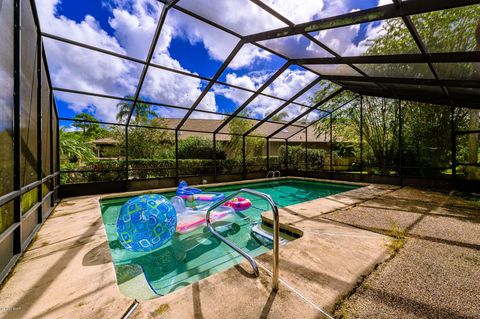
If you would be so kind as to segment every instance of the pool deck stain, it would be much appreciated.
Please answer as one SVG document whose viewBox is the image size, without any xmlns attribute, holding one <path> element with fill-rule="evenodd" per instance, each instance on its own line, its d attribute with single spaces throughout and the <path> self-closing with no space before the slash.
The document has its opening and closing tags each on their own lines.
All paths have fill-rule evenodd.
<svg viewBox="0 0 480 319">
<path fill-rule="evenodd" d="M 280 209 L 280 221 L 283 227 L 302 232 L 304 236 L 280 248 L 280 290 L 276 293 L 271 291 L 271 251 L 256 258 L 261 268 L 260 278 L 251 278 L 249 264 L 245 262 L 162 297 L 141 302 L 130 318 L 227 318 L 233 316 L 243 318 L 273 318 L 278 317 L 321 318 L 321 308 L 331 312 L 336 302 L 353 288 L 362 277 L 370 273 L 374 267 L 388 257 L 386 245 L 390 237 L 325 219 L 322 215 L 350 207 L 395 191 L 399 187 L 383 185 L 366 185 L 357 189 Z M 106 196 L 85 196 L 62 200 L 36 237 L 0 290 L 1 310 L 0 318 L 121 318 L 134 301 L 122 295 L 117 287 L 114 270 L 101 217 L 99 199 Z M 113 197 L 131 196 L 132 192 L 108 196 Z M 267 211 L 262 217 L 268 221 L 270 215 Z"/>
</svg>

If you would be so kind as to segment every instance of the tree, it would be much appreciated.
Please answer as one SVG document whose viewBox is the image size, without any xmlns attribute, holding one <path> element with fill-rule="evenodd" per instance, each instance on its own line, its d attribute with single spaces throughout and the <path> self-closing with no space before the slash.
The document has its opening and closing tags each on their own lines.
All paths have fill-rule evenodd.
<svg viewBox="0 0 480 319">
<path fill-rule="evenodd" d="M 158 118 L 145 123 L 153 127 L 151 128 L 137 127 L 128 127 L 128 151 L 130 159 L 145 159 L 168 158 L 174 157 L 173 149 L 172 148 L 174 135 L 169 131 L 161 128 L 166 127 L 165 120 L 160 118 Z M 117 133 L 116 135 L 121 137 L 120 140 L 120 145 L 125 145 L 125 140 L 124 127 L 116 129 Z"/>
<path fill-rule="evenodd" d="M 285 111 L 278 113 L 274 115 L 271 119 L 273 121 L 282 121 L 286 119 L 287 117 L 288 119 L 289 114 Z"/>
<path fill-rule="evenodd" d="M 148 124 L 150 116 L 151 117 L 155 118 L 159 116 L 152 110 L 152 105 L 138 101 L 135 106 L 135 115 L 134 113 L 135 124 Z M 117 121 L 121 122 L 125 121 L 128 117 L 132 109 L 133 105 L 133 101 L 123 101 L 119 103 L 118 102 L 117 106 L 119 110 L 116 117 Z M 130 96 L 126 96 L 127 99 L 132 99 L 135 97 Z"/>
<path fill-rule="evenodd" d="M 360 130 L 363 128 L 364 152 L 364 156 L 368 164 L 380 173 L 388 174 L 392 167 L 398 166 L 398 142 L 399 120 L 398 102 L 393 100 L 373 97 L 363 97 L 363 127 L 360 122 L 360 112 L 359 103 L 353 103 L 335 112 L 333 117 L 332 128 L 334 135 L 334 142 L 333 147 L 335 152 L 341 157 L 355 157 L 359 160 L 360 150 Z M 329 116 L 324 121 L 320 121 L 315 127 L 317 136 L 323 134 L 330 130 Z"/>
<path fill-rule="evenodd" d="M 404 166 L 417 167 L 430 167 L 439 174 L 443 168 L 450 165 L 450 108 L 448 107 L 409 101 L 402 101 L 403 122 Z M 433 12 L 412 16 L 412 20 L 429 52 L 459 52 L 479 49 L 479 40 L 475 40 L 474 34 L 480 35 L 480 5 Z M 375 98 L 364 98 L 364 119 L 363 123 L 364 157 L 375 166 L 398 166 L 398 133 L 399 129 L 398 112 L 398 101 Z M 401 19 L 388 19 L 383 26 L 382 35 L 372 41 L 365 55 L 384 55 L 406 53 L 420 53 L 417 45 Z M 363 65 L 359 67 L 368 74 L 382 76 L 390 76 L 393 72 L 414 77 L 427 77 L 431 75 L 427 65 L 422 63 L 398 64 L 373 64 Z M 360 116 L 359 107 L 335 112 L 334 132 L 347 140 L 358 138 L 360 131 Z M 472 79 L 479 76 L 473 63 L 442 63 L 433 65 L 441 78 L 459 78 Z M 473 119 L 468 126 L 468 111 L 457 108 L 455 115 L 457 129 L 476 126 Z M 478 152 L 478 144 L 472 141 L 469 148 L 473 159 Z M 324 132 L 328 124 L 326 120 L 316 125 L 317 133 Z M 317 95 L 315 101 L 319 101 L 325 94 L 322 89 Z M 411 173 L 423 173 L 423 168 L 411 169 Z"/>
<path fill-rule="evenodd" d="M 229 126 L 229 130 L 231 134 L 229 143 L 226 146 L 226 150 L 228 158 L 237 159 L 241 159 L 243 156 L 242 147 L 243 149 L 243 139 L 242 135 L 251 128 L 255 125 L 255 121 L 250 119 L 241 118 L 235 117 L 230 121 Z M 245 157 L 253 157 L 261 155 L 266 143 L 265 138 L 259 137 L 246 137 L 245 144 Z M 248 114 L 244 113 L 243 116 L 248 117 Z"/>
<path fill-rule="evenodd" d="M 81 129 L 83 134 L 84 139 L 87 140 L 99 138 L 104 136 L 107 134 L 107 130 L 103 129 L 100 125 L 95 117 L 87 113 L 82 112 L 76 115 L 74 118 L 76 121 L 71 125 Z"/>
</svg>

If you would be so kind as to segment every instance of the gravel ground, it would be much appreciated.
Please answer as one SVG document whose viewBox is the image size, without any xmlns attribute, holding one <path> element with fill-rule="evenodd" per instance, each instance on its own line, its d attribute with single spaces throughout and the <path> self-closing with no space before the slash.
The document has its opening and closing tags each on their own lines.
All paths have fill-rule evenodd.
<svg viewBox="0 0 480 319">
<path fill-rule="evenodd" d="M 403 188 L 385 195 L 384 198 L 388 198 L 407 199 L 411 201 L 420 201 L 434 203 L 439 203 L 449 199 L 448 193 L 444 192 L 436 192 L 424 189 L 420 189 L 409 187 L 403 187 Z"/>
<path fill-rule="evenodd" d="M 336 317 L 353 318 L 480 318 L 480 205 L 443 193 L 405 187 L 348 209 L 340 210 L 324 216 L 329 219 L 362 227 L 386 230 L 390 230 L 393 223 L 406 230 L 410 237 L 400 252 L 373 272 L 362 284 L 342 305 L 336 312 Z"/>
<path fill-rule="evenodd" d="M 408 212 L 401 210 L 396 210 L 388 208 L 378 208 L 359 206 L 357 206 L 349 209 L 340 210 L 322 217 L 332 220 L 365 228 L 369 228 L 380 229 L 386 231 L 390 231 L 393 227 L 395 225 L 404 229 L 413 226 L 415 222 L 424 216 L 423 214 Z"/>
<path fill-rule="evenodd" d="M 431 216 L 426 216 L 409 232 L 412 234 L 419 235 L 423 237 L 427 237 L 435 240 L 444 241 L 453 245 L 463 246 L 480 249 L 480 221 L 475 222 L 468 220 L 464 220 L 451 217 Z"/>
<path fill-rule="evenodd" d="M 387 196 L 383 196 L 363 203 L 358 206 L 367 207 L 388 209 L 419 213 L 427 213 L 437 207 L 438 205 L 429 201 L 424 201 Z"/>
<path fill-rule="evenodd" d="M 380 266 L 373 274 L 368 277 L 352 296 L 347 300 L 336 314 L 339 318 L 342 314 L 347 318 L 473 318 L 480 318 L 480 250 L 461 247 L 419 239 L 408 239 L 406 246 L 390 261 Z"/>
</svg>

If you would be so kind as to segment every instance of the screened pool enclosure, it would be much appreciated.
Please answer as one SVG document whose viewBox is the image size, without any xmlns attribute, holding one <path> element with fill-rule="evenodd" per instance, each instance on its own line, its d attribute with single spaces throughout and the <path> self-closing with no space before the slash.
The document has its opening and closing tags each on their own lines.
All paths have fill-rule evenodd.
<svg viewBox="0 0 480 319">
<path fill-rule="evenodd" d="M 182 178 L 193 184 L 209 183 L 266 177 L 268 171 L 277 170 L 284 176 L 300 176 L 403 185 L 471 189 L 479 189 L 480 77 L 480 1 L 455 0 L 443 1 L 366 1 L 360 5 L 344 1 L 314 1 L 240 0 L 224 1 L 202 0 L 161 1 L 147 0 L 126 4 L 121 1 L 107 1 L 99 8 L 79 2 L 75 12 L 66 10 L 68 1 L 0 0 L 1 52 L 1 193 L 0 266 L 3 278 L 46 218 L 60 197 L 176 186 Z"/>
</svg>

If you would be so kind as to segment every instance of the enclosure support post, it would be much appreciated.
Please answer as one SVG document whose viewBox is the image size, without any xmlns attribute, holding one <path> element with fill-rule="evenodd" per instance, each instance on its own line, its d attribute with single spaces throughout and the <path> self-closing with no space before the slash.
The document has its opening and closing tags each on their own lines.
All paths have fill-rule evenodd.
<svg viewBox="0 0 480 319">
<path fill-rule="evenodd" d="M 401 100 L 399 98 L 398 102 L 399 112 L 399 141 L 398 139 L 399 147 L 399 167 L 400 183 L 403 187 L 403 113 Z"/>
<path fill-rule="evenodd" d="M 20 12 L 20 0 L 15 0 L 14 3 L 14 80 L 14 114 L 13 129 L 14 137 L 13 135 L 14 155 L 14 181 L 13 185 L 15 191 L 20 191 L 21 187 L 20 162 L 21 162 L 20 133 L 20 69 L 21 65 L 20 56 L 21 49 L 20 47 L 21 43 L 20 38 L 21 37 L 20 30 L 21 17 Z M 21 228 L 17 227 L 14 231 L 13 238 L 13 254 L 17 254 L 21 252 L 21 244 L 22 240 L 21 235 Z M 14 198 L 14 223 L 21 223 L 21 195 Z"/>
<path fill-rule="evenodd" d="M 363 174 L 363 94 L 360 98 L 360 166 L 359 164 L 360 170 L 360 174 Z"/>
<path fill-rule="evenodd" d="M 37 31 L 36 56 L 36 61 L 37 67 L 36 71 L 37 81 L 37 144 L 37 180 L 41 181 L 43 178 L 42 169 L 43 171 L 43 154 L 44 150 L 42 149 L 43 145 L 43 135 L 42 133 L 43 129 L 42 94 L 42 86 L 45 85 L 42 81 L 41 65 L 42 61 L 42 46 L 41 33 Z M 43 183 L 37 189 L 37 202 L 43 202 Z M 42 209 L 43 205 L 40 205 L 37 209 L 37 222 L 38 224 L 42 223 L 42 215 L 43 217 Z"/>
<path fill-rule="evenodd" d="M 175 130 L 175 186 L 177 186 L 179 182 L 179 167 L 178 150 L 178 139 L 179 131 L 177 130 Z"/>
<path fill-rule="evenodd" d="M 246 137 L 244 134 L 242 137 L 242 171 L 243 179 L 246 179 Z"/>
<path fill-rule="evenodd" d="M 218 181 L 217 180 L 217 160 L 216 156 L 217 152 L 216 147 L 216 133 L 213 133 L 213 160 L 214 178 L 214 182 Z"/>
<path fill-rule="evenodd" d="M 124 176 L 125 181 L 128 181 L 129 174 L 128 165 L 129 167 L 128 160 L 128 138 L 128 131 L 129 125 L 127 122 L 127 124 L 125 127 L 125 172 L 124 170 L 125 178 Z"/>
<path fill-rule="evenodd" d="M 288 139 L 285 139 L 285 153 L 284 157 L 285 167 L 287 171 L 289 170 L 288 163 Z"/>
<path fill-rule="evenodd" d="M 53 107 L 53 94 L 51 89 L 49 92 L 49 102 L 50 114 L 49 123 L 51 135 L 50 142 L 50 172 L 51 174 L 55 173 L 54 160 L 54 142 L 55 144 L 53 137 L 54 136 L 53 131 L 53 116 L 54 112 Z M 55 179 L 57 179 L 57 177 L 53 177 L 50 181 L 51 190 L 54 191 L 55 187 Z M 52 194 L 50 199 L 51 207 L 53 207 L 55 203 L 55 192 Z M 57 139 L 58 137 L 58 130 L 56 133 Z M 42 218 L 43 220 L 43 215 Z"/>
<path fill-rule="evenodd" d="M 330 121 L 329 126 L 329 140 L 330 138 L 329 145 L 329 149 L 330 167 L 330 175 L 332 175 L 333 167 L 333 150 L 332 139 L 333 141 L 332 134 L 332 125 L 333 117 L 331 112 L 329 116 Z"/>
<path fill-rule="evenodd" d="M 307 155 L 308 151 L 308 128 L 305 128 L 305 155 L 304 159 L 305 163 L 305 171 L 304 176 L 307 177 L 308 173 L 308 159 Z"/>
<path fill-rule="evenodd" d="M 266 146 L 267 166 L 266 164 L 267 168 L 267 172 L 271 171 L 270 170 L 270 154 L 269 139 L 270 138 L 266 137 Z"/>
<path fill-rule="evenodd" d="M 56 155 L 56 161 L 55 170 L 60 173 L 59 174 L 57 178 L 58 182 L 58 186 L 60 186 L 61 182 L 60 167 L 60 126 L 58 114 L 58 109 L 57 109 L 55 100 L 53 96 L 53 90 L 52 92 L 52 108 L 56 110 L 55 115 L 57 125 L 56 126 L 56 134 L 57 132 L 56 138 L 56 142 L 57 146 L 56 151 L 55 157 Z M 58 198 L 55 199 L 58 201 Z"/>
<path fill-rule="evenodd" d="M 456 155 L 456 135 L 455 114 L 455 106 L 451 104 L 451 119 L 450 117 L 451 123 L 451 154 L 452 172 L 452 176 L 455 180 L 457 178 L 456 169 L 457 164 Z"/>
</svg>

